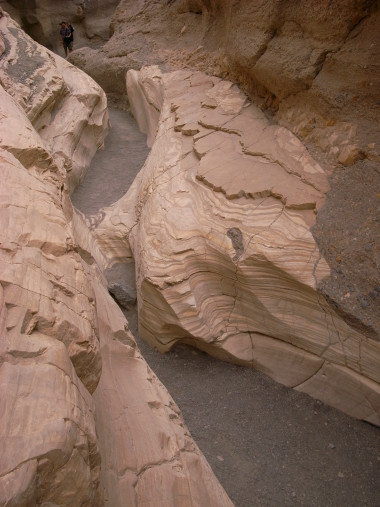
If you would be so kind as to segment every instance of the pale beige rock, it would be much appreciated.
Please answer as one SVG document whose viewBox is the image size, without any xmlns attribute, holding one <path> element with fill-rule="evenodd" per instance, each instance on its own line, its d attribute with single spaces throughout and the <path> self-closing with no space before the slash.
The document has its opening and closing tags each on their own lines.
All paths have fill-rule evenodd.
<svg viewBox="0 0 380 507">
<path fill-rule="evenodd" d="M 333 164 L 337 163 L 340 151 L 348 141 L 364 153 L 366 144 L 379 141 L 380 36 L 379 31 L 380 10 L 377 3 L 365 1 L 356 2 L 320 0 L 301 0 L 295 4 L 280 0 L 178 0 L 171 2 L 121 0 L 113 16 L 111 38 L 100 50 L 83 48 L 71 56 L 73 62 L 87 72 L 109 92 L 125 93 L 124 74 L 129 68 L 138 70 L 147 65 L 158 65 L 167 71 L 182 69 L 197 69 L 238 83 L 262 108 L 272 110 L 277 121 L 308 142 L 324 151 L 323 157 Z M 344 128 L 348 125 L 357 132 L 348 135 Z"/>
<path fill-rule="evenodd" d="M 62 89 L 66 86 L 52 55 L 28 39 L 5 14 L 0 20 L 0 30 L 8 49 L 0 67 L 1 81 L 10 94 L 0 85 L 0 237 L 0 331 L 0 396 L 2 403 L 0 427 L 1 450 L 0 463 L 0 505 L 33 505 L 39 503 L 62 505 L 100 505 L 99 484 L 100 460 L 95 429 L 94 404 L 90 394 L 96 387 L 100 377 L 101 365 L 93 290 L 83 271 L 81 258 L 75 250 L 75 243 L 68 221 L 72 212 L 65 188 L 66 176 L 64 167 L 49 149 L 36 130 L 40 118 L 59 108 Z M 72 133 L 80 145 L 80 131 L 85 130 L 87 122 L 82 118 L 81 129 L 73 118 Z M 87 110 L 87 120 L 91 117 L 92 107 L 90 103 Z M 99 88 L 98 102 L 105 99 Z M 49 122 L 45 122 L 45 129 L 49 130 Z M 89 149 L 96 151 L 96 143 Z"/>
<path fill-rule="evenodd" d="M 52 2 L 48 0 L 36 0 L 26 4 L 21 0 L 0 0 L 0 4 L 3 5 L 4 10 L 9 13 L 34 40 L 63 56 L 64 54 L 59 35 L 60 24 L 61 20 L 70 21 L 74 27 L 74 49 L 86 45 L 95 45 L 99 47 L 99 43 L 104 43 L 110 37 L 110 26 L 111 16 L 120 0 L 93 0 L 85 2 L 81 0 L 70 0 L 63 2 Z"/>
<path fill-rule="evenodd" d="M 231 85 L 198 73 L 183 71 L 162 75 L 160 83 L 158 68 L 145 68 L 128 81 L 131 98 L 145 96 L 144 83 L 156 83 L 158 89 L 155 95 L 149 87 L 149 95 L 163 97 L 157 135 L 148 159 L 126 196 L 105 211 L 106 215 L 94 230 L 100 248 L 111 263 L 133 253 L 137 268 L 137 280 L 140 334 L 150 343 L 165 352 L 179 341 L 193 345 L 223 359 L 258 368 L 284 384 L 303 390 L 330 363 L 348 376 L 355 376 L 352 397 L 331 381 L 328 403 L 343 409 L 355 416 L 379 424 L 377 401 L 369 411 L 367 399 L 375 397 L 380 379 L 380 345 L 354 331 L 339 317 L 316 291 L 317 283 L 330 273 L 309 229 L 315 220 L 315 212 L 324 201 L 328 185 L 325 174 L 298 140 L 286 129 L 269 125 L 260 111 L 248 104 L 242 93 Z M 140 116 L 156 115 L 156 106 L 145 100 L 147 108 Z M 199 124 L 201 130 L 192 136 L 184 126 Z M 325 395 L 317 387 L 312 391 L 315 397 L 325 399 Z M 215 101 L 213 108 L 203 106 L 208 97 Z"/>
<path fill-rule="evenodd" d="M 2 81 L 10 94 L 0 85 L 0 395 L 2 405 L 0 416 L 0 505 L 26 505 L 95 506 L 109 503 L 114 506 L 133 505 L 232 505 L 201 453 L 194 443 L 175 404 L 138 352 L 124 316 L 107 291 L 107 285 L 94 260 L 99 257 L 100 268 L 105 266 L 102 254 L 81 217 L 72 208 L 66 187 L 77 182 L 107 130 L 108 118 L 104 94 L 89 77 L 35 44 L 5 16 L 0 21 L 0 27 L 7 40 L 14 43 L 11 55 L 20 66 L 13 70 L 9 53 L 0 68 Z M 66 174 L 72 159 L 75 177 Z M 105 367 L 101 376 L 102 354 Z M 37 83 L 35 87 L 30 84 L 33 77 Z M 94 403 L 91 395 L 97 387 Z"/>
<path fill-rule="evenodd" d="M 208 464 L 191 437 L 178 408 L 165 389 L 140 355 L 121 310 L 110 297 L 105 286 L 92 275 L 95 291 L 103 365 L 102 376 L 94 396 L 97 415 L 97 430 L 102 458 L 101 484 L 104 497 L 111 506 L 136 505 L 194 506 L 201 505 L 233 506 L 231 502 L 213 474 Z"/>
<path fill-rule="evenodd" d="M 376 212 L 378 205 L 376 194 L 370 190 L 379 183 L 377 164 L 380 159 L 380 63 L 380 10 L 378 2 L 334 0 L 301 0 L 295 3 L 284 0 L 189 0 L 162 1 L 148 0 L 137 2 L 121 0 L 113 18 L 111 39 L 99 49 L 84 48 L 73 53 L 70 59 L 87 72 L 108 91 L 125 94 L 125 71 L 155 64 L 165 71 L 184 69 L 205 71 L 209 77 L 216 76 L 236 82 L 273 121 L 289 129 L 312 150 L 313 154 L 326 170 L 332 184 L 325 209 L 319 216 L 313 233 L 331 268 L 331 275 L 320 288 L 337 311 L 361 332 L 374 339 L 380 341 L 380 319 L 377 301 L 370 295 L 380 283 L 376 253 L 380 247 Z M 349 145 L 358 147 L 353 157 L 341 156 Z M 215 108 L 215 99 L 208 97 L 202 101 L 205 107 Z M 339 159 L 352 163 L 342 177 L 340 173 L 343 163 Z M 194 131 L 193 125 L 178 124 L 176 128 Z M 343 254 L 342 264 L 336 262 L 336 250 Z M 359 247 L 347 239 L 354 233 Z M 310 194 L 309 206 L 318 205 Z M 371 253 L 364 248 L 374 241 Z M 348 291 L 356 295 L 351 298 L 344 298 Z M 181 35 L 184 25 L 187 30 Z"/>
<path fill-rule="evenodd" d="M 24 167 L 10 152 L 1 149 L 0 221 L 1 225 L 0 280 L 2 288 L 1 315 L 2 328 L 0 350 L 2 365 L 0 369 L 0 387 L 3 410 L 1 414 L 0 504 L 16 504 L 22 497 L 23 505 L 32 505 L 37 499 L 61 505 L 97 505 L 99 501 L 98 487 L 100 458 L 95 430 L 93 401 L 88 391 L 93 391 L 98 383 L 101 367 L 98 341 L 94 325 L 96 321 L 91 287 L 84 277 L 79 256 L 73 249 L 74 242 L 61 207 L 58 187 L 55 192 Z M 0 133 L 5 131 L 4 118 L 4 101 L 6 94 L 2 92 Z"/>
<path fill-rule="evenodd" d="M 95 152 L 103 145 L 103 140 L 108 128 L 108 116 L 106 98 L 99 86 L 90 78 L 61 58 L 35 43 L 13 23 L 7 15 L 0 19 L 0 31 L 10 50 L 1 61 L 0 78 L 5 90 L 12 95 L 26 113 L 33 126 L 45 142 L 44 146 L 54 158 L 58 167 L 67 177 L 67 183 L 70 191 L 81 181 Z"/>
<path fill-rule="evenodd" d="M 358 160 L 359 156 L 359 150 L 357 146 L 353 145 L 348 145 L 343 147 L 339 155 L 338 159 L 344 166 L 348 166 L 352 165 Z"/>
<path fill-rule="evenodd" d="M 131 70 L 127 75 L 127 85 L 132 92 L 132 96 L 130 97 L 131 111 L 137 122 L 141 131 L 147 135 L 147 143 L 150 147 L 154 140 L 156 133 L 162 100 L 160 82 L 161 74 L 158 70 L 157 76 L 151 74 L 147 76 L 143 87 L 137 85 L 138 72 Z"/>
</svg>

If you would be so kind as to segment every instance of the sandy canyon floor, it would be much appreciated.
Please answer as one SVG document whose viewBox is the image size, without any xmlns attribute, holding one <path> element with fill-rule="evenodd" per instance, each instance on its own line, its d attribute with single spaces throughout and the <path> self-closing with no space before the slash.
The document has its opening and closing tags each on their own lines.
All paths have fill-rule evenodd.
<svg viewBox="0 0 380 507">
<path fill-rule="evenodd" d="M 380 433 L 377 427 L 353 419 L 303 394 L 279 385 L 259 372 L 218 361 L 199 351 L 180 346 L 164 356 L 150 348 L 137 335 L 137 308 L 131 307 L 125 314 L 144 357 L 166 387 L 182 411 L 190 431 L 235 505 L 242 507 L 256 505 L 275 506 L 279 505 L 372 506 L 379 505 L 380 491 Z M 112 128 L 105 144 L 105 150 L 97 153 L 84 180 L 72 196 L 73 204 L 86 215 L 92 215 L 119 199 L 126 191 L 144 162 L 148 152 L 144 135 L 139 132 L 133 119 L 123 110 L 112 106 L 110 113 Z"/>
</svg>

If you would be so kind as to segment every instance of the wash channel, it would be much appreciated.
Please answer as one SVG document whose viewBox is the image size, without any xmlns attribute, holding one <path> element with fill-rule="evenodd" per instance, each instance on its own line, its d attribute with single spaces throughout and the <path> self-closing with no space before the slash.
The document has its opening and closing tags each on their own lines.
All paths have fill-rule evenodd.
<svg viewBox="0 0 380 507">
<path fill-rule="evenodd" d="M 195 349 L 179 346 L 164 355 L 151 348 L 138 337 L 136 305 L 131 304 L 124 312 L 143 356 L 166 387 L 180 408 L 192 435 L 209 462 L 214 472 L 236 506 L 315 505 L 376 506 L 379 500 L 380 457 L 380 438 L 378 429 L 366 423 L 351 418 L 303 394 L 278 384 L 258 371 L 219 361 Z M 88 217 L 95 215 L 104 207 L 111 205 L 125 194 L 148 155 L 145 136 L 140 133 L 134 119 L 121 108 L 113 105 L 110 109 L 111 129 L 105 143 L 105 149 L 97 153 L 87 174 L 72 196 L 73 205 Z"/>
</svg>

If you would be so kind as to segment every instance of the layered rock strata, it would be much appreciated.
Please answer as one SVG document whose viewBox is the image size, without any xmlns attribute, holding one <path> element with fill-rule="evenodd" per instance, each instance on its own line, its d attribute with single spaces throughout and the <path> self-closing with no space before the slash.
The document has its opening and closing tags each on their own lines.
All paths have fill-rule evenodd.
<svg viewBox="0 0 380 507">
<path fill-rule="evenodd" d="M 105 505 L 115 506 L 134 505 L 196 506 L 201 505 L 214 505 L 232 507 L 232 503 L 214 475 L 210 467 L 193 440 L 174 401 L 140 354 L 121 310 L 109 295 L 106 284 L 94 271 L 91 276 L 95 294 L 103 369 L 99 385 L 94 394 L 96 413 L 96 425 L 102 462 L 101 471 L 101 488 Z"/>
<path fill-rule="evenodd" d="M 32 41 L 0 9 L 0 370 L 0 504 L 24 506 L 37 505 L 88 506 L 105 505 L 232 505 L 190 436 L 175 404 L 138 352 L 123 315 L 107 291 L 106 283 L 89 249 L 88 232 L 71 206 L 69 191 L 81 178 L 97 148 L 101 146 L 108 127 L 108 116 L 104 93 L 89 77 Z"/>
<path fill-rule="evenodd" d="M 139 69 L 144 65 L 160 64 L 166 71 L 182 68 L 193 68 L 237 82 L 264 108 L 268 108 L 277 113 L 277 120 L 321 149 L 329 159 L 347 166 L 364 157 L 378 158 L 379 129 L 378 125 L 380 68 L 378 64 L 380 47 L 378 27 L 380 14 L 378 2 L 363 0 L 352 2 L 323 0 L 317 4 L 310 0 L 302 0 L 296 4 L 281 0 L 262 1 L 246 0 L 176 0 L 165 2 L 122 0 L 115 11 L 112 22 L 112 38 L 99 50 L 83 48 L 72 57 L 111 92 L 112 78 L 103 69 L 113 72 L 113 86 L 119 90 L 123 88 L 120 69 Z"/>
<path fill-rule="evenodd" d="M 307 393 L 356 417 L 379 424 L 380 394 L 380 346 L 348 326 L 329 306 L 316 290 L 318 283 L 329 274 L 329 268 L 318 248 L 310 231 L 329 186 L 325 174 L 297 138 L 284 128 L 270 124 L 261 111 L 251 104 L 243 93 L 231 83 L 199 72 L 179 71 L 163 75 L 157 67 L 148 67 L 139 72 L 129 70 L 127 79 L 129 99 L 138 121 L 153 143 L 147 162 L 124 198 L 110 208 L 104 209 L 98 221 L 93 220 L 98 247 L 107 257 L 101 261 L 111 263 L 133 256 L 136 262 L 136 272 L 140 333 L 150 344 L 165 352 L 180 341 L 193 345 L 223 359 L 258 368 L 280 382 Z"/>
<path fill-rule="evenodd" d="M 159 65 L 162 70 L 195 69 L 238 83 L 256 104 L 279 123 L 289 129 L 305 142 L 329 174 L 331 189 L 324 211 L 318 215 L 313 234 L 331 269 L 331 275 L 319 286 L 329 301 L 346 321 L 368 337 L 380 340 L 380 275 L 378 254 L 380 247 L 378 220 L 380 177 L 379 171 L 380 143 L 380 33 L 378 29 L 380 18 L 379 2 L 367 0 L 349 1 L 331 0 L 290 2 L 286 0 L 171 0 L 166 2 L 121 0 L 112 19 L 112 38 L 99 50 L 84 48 L 73 53 L 70 59 L 87 72 L 109 92 L 125 93 L 124 73 L 129 69 L 139 69 L 145 65 Z"/>
<path fill-rule="evenodd" d="M 331 269 L 331 274 L 318 287 L 338 313 L 361 333 L 380 342 L 380 277 L 378 252 L 380 248 L 377 215 L 379 204 L 380 88 L 380 13 L 378 1 L 302 0 L 296 3 L 285 0 L 171 0 L 159 2 L 151 0 L 123 0 L 117 5 L 109 29 L 110 39 L 99 49 L 94 41 L 105 40 L 109 16 L 116 4 L 115 0 L 83 2 L 72 0 L 61 5 L 43 0 L 32 0 L 27 5 L 20 0 L 0 0 L 38 41 L 50 44 L 52 40 L 58 41 L 57 18 L 70 16 L 76 27 L 79 42 L 74 47 L 85 46 L 71 54 L 69 59 L 88 73 L 109 93 L 125 94 L 125 72 L 129 69 L 139 69 L 144 65 L 158 64 L 165 71 L 186 68 L 196 69 L 237 82 L 261 108 L 305 142 L 329 172 L 332 188 L 324 211 L 318 215 L 313 234 Z"/>
<path fill-rule="evenodd" d="M 48 502 L 59 505 L 96 505 L 100 503 L 99 484 L 100 458 L 95 427 L 94 404 L 91 395 L 98 384 L 101 372 L 101 359 L 93 290 L 83 271 L 82 264 L 69 223 L 72 213 L 67 186 L 80 178 L 95 151 L 102 143 L 108 124 L 105 97 L 99 87 L 82 73 L 33 42 L 6 16 L 1 16 L 0 23 L 2 47 L 0 76 L 1 198 L 1 260 L 0 267 L 1 305 L 1 397 L 3 408 L 1 415 L 0 501 L 2 505 L 30 505 Z"/>
<path fill-rule="evenodd" d="M 81 180 L 96 150 L 101 146 L 108 127 L 108 115 L 105 95 L 101 93 L 98 85 L 93 80 L 61 58 L 39 46 L 23 33 L 15 23 L 6 23 L 8 17 L 4 17 L 2 24 L 3 45 L 0 78 L 2 86 L 18 103 L 25 113 L 47 149 L 65 175 L 69 189 L 72 190 Z M 26 136 L 25 145 L 29 144 Z"/>
</svg>

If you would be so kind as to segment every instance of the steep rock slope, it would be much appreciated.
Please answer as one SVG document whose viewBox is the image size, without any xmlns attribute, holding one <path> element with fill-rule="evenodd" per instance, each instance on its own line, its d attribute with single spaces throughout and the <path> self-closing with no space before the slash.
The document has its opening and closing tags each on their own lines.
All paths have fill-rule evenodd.
<svg viewBox="0 0 380 507">
<path fill-rule="evenodd" d="M 86 76 L 32 41 L 1 12 L 0 24 L 2 47 L 0 76 L 1 112 L 1 251 L 1 398 L 3 406 L 1 417 L 1 503 L 23 505 L 45 502 L 64 505 L 96 505 L 100 502 L 99 487 L 100 456 L 95 429 L 94 404 L 91 395 L 99 382 L 101 365 L 93 289 L 84 274 L 71 229 L 68 224 L 72 212 L 66 185 L 66 172 L 69 160 L 72 173 L 79 174 L 85 169 L 92 155 L 101 144 L 107 129 L 106 100 L 100 88 Z M 80 112 L 78 119 L 73 120 L 71 107 L 75 104 Z M 90 97 L 87 101 L 81 92 L 86 87 Z M 62 142 L 65 137 L 71 141 Z"/>
<path fill-rule="evenodd" d="M 262 112 L 248 101 L 245 95 L 229 82 L 197 72 L 183 70 L 163 75 L 157 67 L 148 67 L 139 72 L 129 71 L 127 79 L 129 98 L 137 120 L 153 143 L 147 162 L 127 194 L 114 205 L 103 210 L 98 220 L 93 220 L 98 246 L 109 262 L 122 261 L 133 254 L 135 258 L 139 313 L 139 331 L 144 338 L 164 352 L 180 341 L 189 343 L 218 357 L 258 368 L 282 383 L 308 393 L 354 416 L 379 424 L 380 396 L 380 345 L 349 327 L 328 305 L 316 290 L 318 283 L 329 274 L 329 268 L 318 248 L 310 231 L 315 219 L 315 213 L 324 201 L 328 186 L 326 175 L 298 139 L 285 128 L 269 124 Z"/>
<path fill-rule="evenodd" d="M 108 293 L 105 281 L 88 247 L 89 232 L 71 206 L 69 191 L 81 178 L 97 148 L 101 146 L 108 127 L 108 116 L 104 92 L 87 76 L 33 41 L 0 9 L 0 381 L 1 410 L 0 415 L 0 505 L 42 505 L 82 506 L 139 504 L 184 505 L 232 505 L 191 437 L 175 404 L 138 352 L 124 316 Z"/>
</svg>

